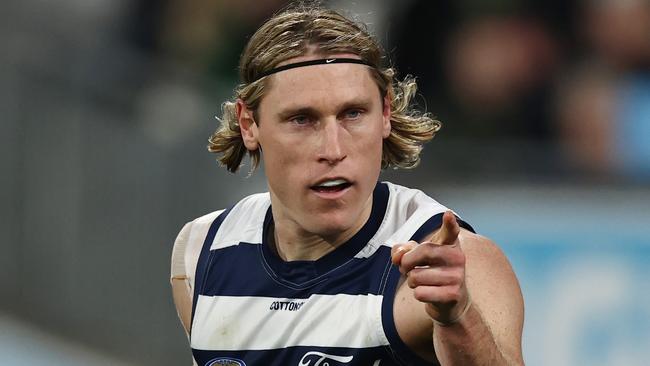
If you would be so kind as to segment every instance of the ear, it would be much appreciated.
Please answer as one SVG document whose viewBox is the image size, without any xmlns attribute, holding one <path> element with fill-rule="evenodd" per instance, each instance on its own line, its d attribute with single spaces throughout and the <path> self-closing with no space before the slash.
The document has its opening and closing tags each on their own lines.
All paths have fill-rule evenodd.
<svg viewBox="0 0 650 366">
<path fill-rule="evenodd" d="M 391 99 L 389 95 L 391 93 L 387 93 L 387 94 L 384 98 L 383 102 L 382 121 L 382 135 L 384 139 L 389 137 L 391 130 Z"/>
<path fill-rule="evenodd" d="M 249 151 L 253 151 L 258 149 L 259 145 L 258 137 L 259 133 L 257 125 L 254 120 L 252 112 L 241 99 L 237 99 L 236 104 L 236 112 L 239 126 L 244 144 Z"/>
</svg>

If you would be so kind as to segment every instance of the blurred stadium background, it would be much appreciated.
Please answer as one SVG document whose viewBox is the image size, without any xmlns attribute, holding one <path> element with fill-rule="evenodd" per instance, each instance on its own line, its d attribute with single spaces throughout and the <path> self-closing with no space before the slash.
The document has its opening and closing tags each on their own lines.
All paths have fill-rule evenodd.
<svg viewBox="0 0 650 366">
<path fill-rule="evenodd" d="M 216 128 L 215 116 L 237 82 L 237 55 L 259 22 L 285 5 L 285 1 L 223 0 L 62 0 L 56 1 L 12 0 L 0 4 L 0 80 L 0 181 L 2 241 L 0 259 L 0 365 L 189 365 L 188 348 L 173 307 L 168 281 L 170 249 L 176 233 L 186 221 L 265 188 L 263 173 L 231 175 L 219 168 L 205 148 L 208 135 Z M 422 189 L 459 212 L 481 232 L 502 244 L 520 279 L 526 301 L 524 353 L 528 365 L 645 365 L 650 357 L 650 75 L 650 4 L 647 0 L 493 1 L 360 0 L 329 2 L 365 20 L 383 42 L 400 74 L 418 75 L 422 95 L 418 102 L 445 122 L 443 130 L 425 150 L 423 162 L 415 171 L 387 171 L 383 178 Z"/>
</svg>

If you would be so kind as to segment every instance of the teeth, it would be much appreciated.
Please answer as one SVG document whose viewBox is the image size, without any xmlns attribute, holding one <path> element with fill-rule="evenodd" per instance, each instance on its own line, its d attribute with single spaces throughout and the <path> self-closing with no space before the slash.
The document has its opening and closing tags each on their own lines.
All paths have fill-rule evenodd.
<svg viewBox="0 0 650 366">
<path fill-rule="evenodd" d="M 342 179 L 338 179 L 336 180 L 326 181 L 322 183 L 319 184 L 319 186 L 326 187 L 331 187 L 347 183 L 347 181 Z"/>
</svg>

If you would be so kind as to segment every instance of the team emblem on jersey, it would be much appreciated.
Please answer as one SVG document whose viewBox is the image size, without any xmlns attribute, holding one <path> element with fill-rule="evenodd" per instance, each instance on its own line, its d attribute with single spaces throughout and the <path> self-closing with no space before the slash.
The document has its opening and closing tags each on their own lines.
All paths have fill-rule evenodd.
<svg viewBox="0 0 650 366">
<path fill-rule="evenodd" d="M 208 362 L 206 366 L 246 366 L 245 362 L 241 360 L 237 359 L 229 358 L 218 358 L 212 360 Z"/>
<path fill-rule="evenodd" d="M 299 366 L 322 366 L 329 366 L 349 363 L 353 358 L 353 356 L 340 356 L 327 354 L 319 352 L 312 351 L 305 354 L 299 362 Z M 312 361 L 316 362 L 312 365 Z M 334 364 L 330 364 L 333 360 Z"/>
</svg>

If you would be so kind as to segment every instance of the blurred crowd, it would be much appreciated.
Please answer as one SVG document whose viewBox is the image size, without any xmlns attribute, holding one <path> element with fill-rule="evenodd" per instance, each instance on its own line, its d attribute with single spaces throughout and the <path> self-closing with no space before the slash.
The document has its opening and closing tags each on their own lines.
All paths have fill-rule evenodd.
<svg viewBox="0 0 650 366">
<path fill-rule="evenodd" d="M 429 155 L 455 151 L 453 164 L 435 166 L 443 171 L 478 172 L 480 177 L 496 177 L 521 172 L 532 177 L 546 176 L 644 183 L 650 179 L 650 57 L 650 0 L 502 0 L 480 1 L 370 0 L 353 2 L 331 0 L 331 6 L 359 16 L 383 42 L 390 56 L 386 63 L 397 67 L 399 77 L 411 73 L 418 78 L 421 96 L 417 101 L 445 125 Z M 181 145 L 185 137 L 209 123 L 209 116 L 219 115 L 219 106 L 238 81 L 237 70 L 238 55 L 250 35 L 266 17 L 290 3 L 285 0 L 188 0 L 84 1 L 68 0 L 52 5 L 29 2 L 7 3 L 3 18 L 7 27 L 3 35 L 8 47 L 4 58 L 24 75 L 17 78 L 10 67 L 6 73 L 19 85 L 33 82 L 59 86 L 95 99 L 103 107 L 127 114 L 120 118 L 135 123 L 161 146 Z M 24 91 L 30 99 L 39 91 Z M 5 88 L 13 89 L 10 79 Z M 16 99 L 14 91 L 5 91 Z"/>
<path fill-rule="evenodd" d="M 636 181 L 650 178 L 650 2 L 643 0 L 576 0 L 570 1 L 501 1 L 487 2 L 415 1 L 397 26 L 398 63 L 412 67 L 413 73 L 423 75 L 423 88 L 434 111 L 449 112 L 450 132 L 459 136 L 481 136 L 487 139 L 512 138 L 543 141 L 558 148 L 558 156 L 567 170 L 576 170 L 598 176 L 617 176 Z M 434 36 L 426 36 L 432 29 Z"/>
<path fill-rule="evenodd" d="M 463 169 L 511 172 L 510 164 L 536 175 L 581 176 L 639 182 L 650 180 L 650 52 L 650 2 L 646 0 L 503 0 L 481 1 L 371 0 L 352 2 L 329 1 L 333 7 L 359 14 L 385 45 L 391 58 L 385 62 L 396 67 L 400 75 L 413 74 L 419 79 L 422 106 L 439 118 L 445 125 L 439 140 L 457 153 Z M 52 6 L 16 5 L 6 15 L 8 26 L 41 34 L 28 40 L 22 35 L 9 38 L 8 54 L 29 53 L 41 68 L 58 67 L 57 77 L 77 81 L 111 102 L 134 110 L 130 118 L 162 144 L 180 143 L 183 136 L 207 121 L 205 115 L 219 115 L 219 105 L 237 82 L 237 58 L 249 35 L 267 16 L 290 3 L 285 0 L 184 0 L 95 1 L 91 4 L 70 0 Z M 44 57 L 50 52 L 66 59 L 76 54 L 75 62 L 61 60 L 61 66 Z M 475 157 L 487 155 L 506 166 L 500 169 Z"/>
</svg>

